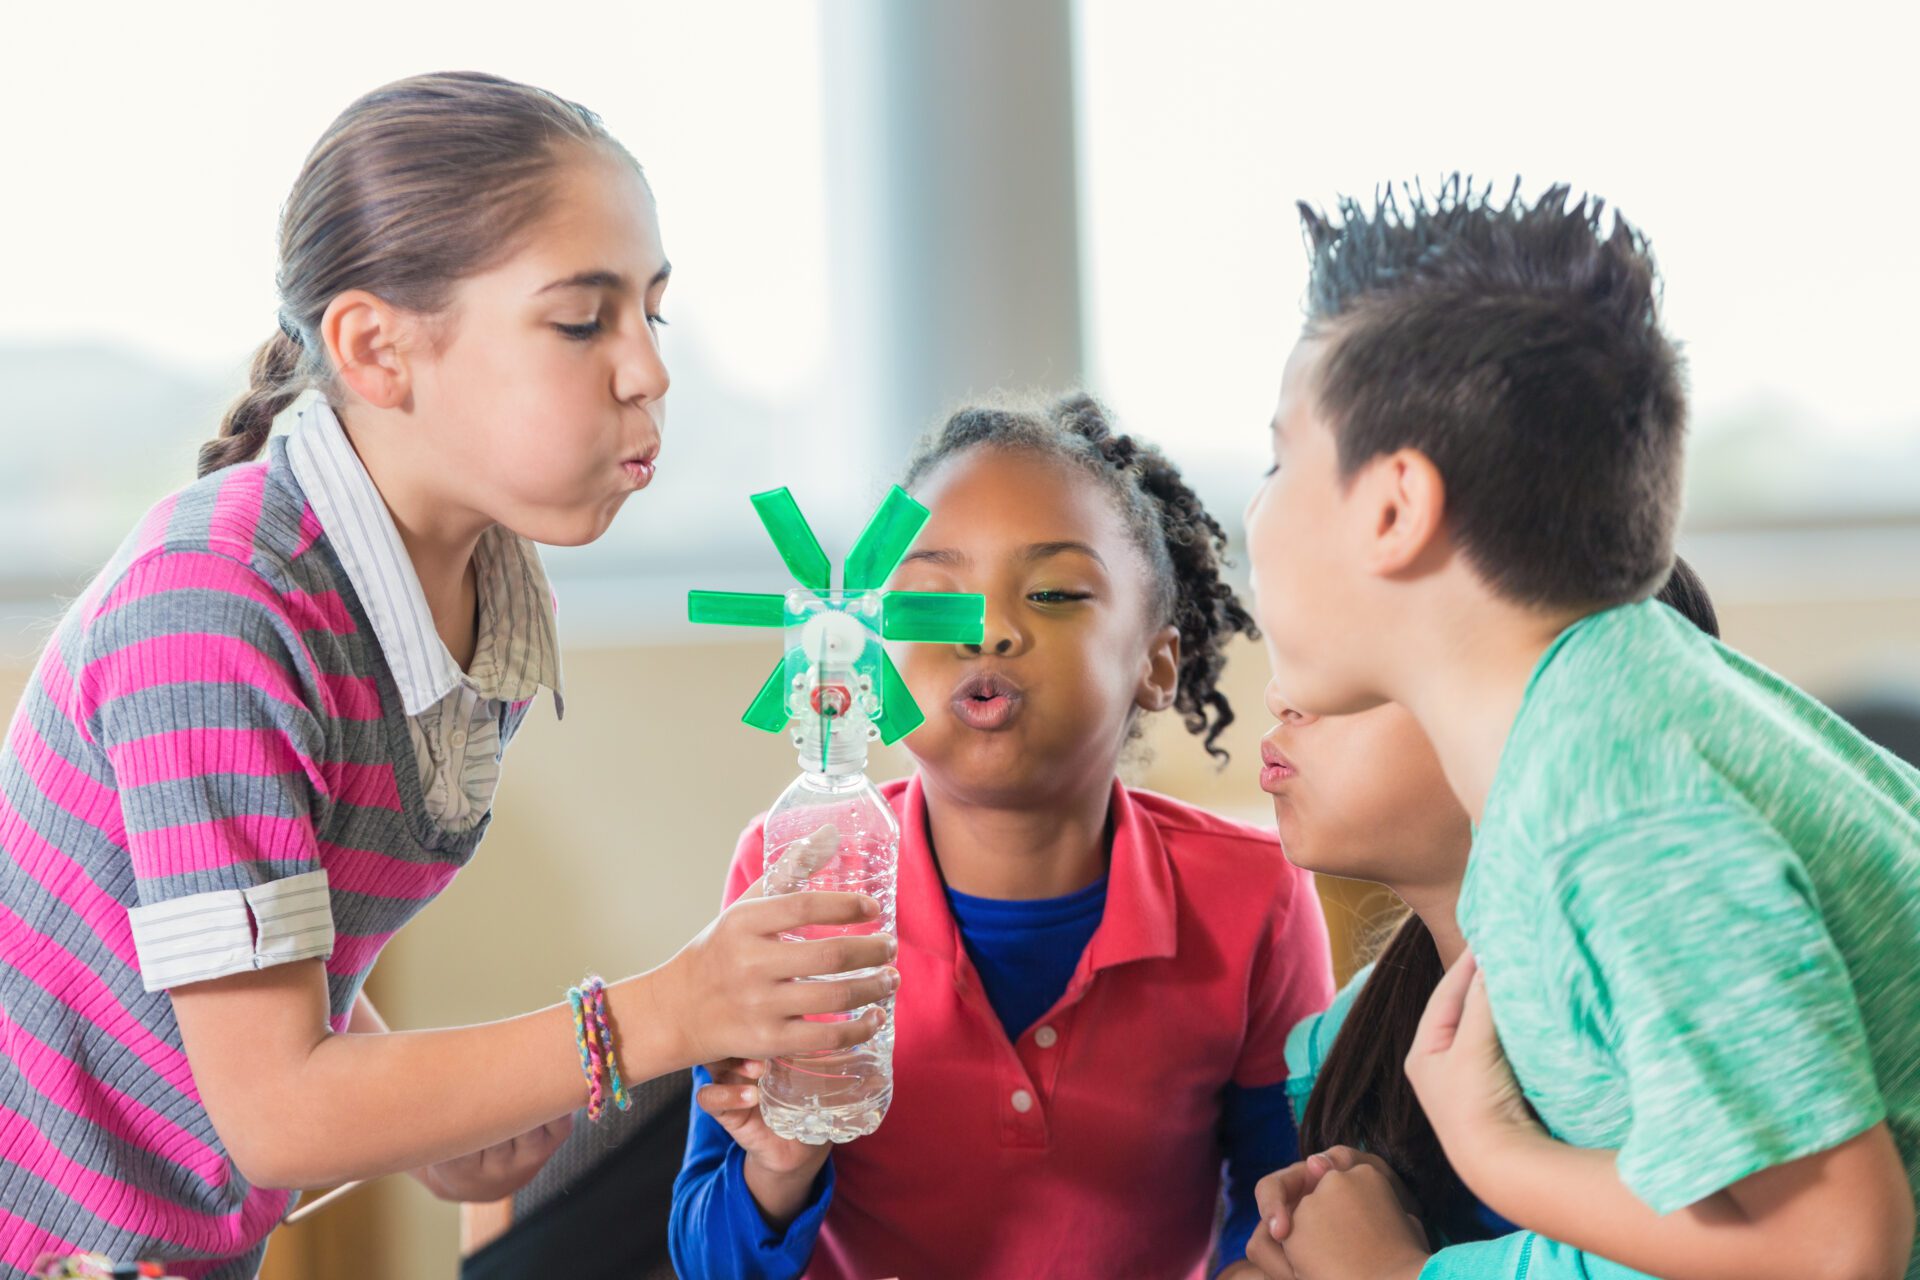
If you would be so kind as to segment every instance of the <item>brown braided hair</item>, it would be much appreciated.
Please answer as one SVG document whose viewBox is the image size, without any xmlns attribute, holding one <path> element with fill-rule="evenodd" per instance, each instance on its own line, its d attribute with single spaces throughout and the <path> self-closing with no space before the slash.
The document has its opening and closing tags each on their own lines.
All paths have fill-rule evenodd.
<svg viewBox="0 0 1920 1280">
<path fill-rule="evenodd" d="M 197 475 L 204 476 L 235 463 L 248 461 L 258 456 L 279 413 L 296 398 L 302 388 L 302 368 L 305 352 L 299 341 L 284 331 L 277 332 L 257 349 L 250 364 L 248 387 L 226 412 L 217 436 L 199 447 Z"/>
<path fill-rule="evenodd" d="M 281 212 L 278 255 L 279 329 L 253 356 L 247 390 L 229 407 L 217 436 L 198 451 L 199 475 L 259 456 L 277 416 L 308 387 L 327 385 L 333 375 L 317 335 L 324 312 L 336 295 L 365 288 L 393 305 L 424 316 L 443 311 L 457 282 L 507 258 L 548 206 L 554 173 L 578 148 L 595 148 L 634 164 L 592 111 L 541 89 L 485 73 L 451 72 L 413 76 L 372 91 L 351 104 L 334 120 L 309 154 Z"/>
<path fill-rule="evenodd" d="M 1115 431 L 1105 410 L 1091 395 L 1079 391 L 1044 405 L 1000 404 L 968 406 L 956 411 L 920 444 L 908 466 L 904 484 L 911 489 L 943 461 L 979 446 L 1030 452 L 1071 462 L 1101 482 L 1117 504 L 1131 536 L 1150 566 L 1156 617 L 1177 627 L 1180 640 L 1179 682 L 1174 704 L 1189 732 L 1203 736 L 1206 751 L 1224 766 L 1230 754 L 1216 740 L 1235 719 L 1229 700 L 1216 686 L 1225 662 L 1224 646 L 1234 635 L 1259 636 L 1253 619 L 1222 575 L 1227 537 L 1175 466 L 1156 446 Z"/>
</svg>

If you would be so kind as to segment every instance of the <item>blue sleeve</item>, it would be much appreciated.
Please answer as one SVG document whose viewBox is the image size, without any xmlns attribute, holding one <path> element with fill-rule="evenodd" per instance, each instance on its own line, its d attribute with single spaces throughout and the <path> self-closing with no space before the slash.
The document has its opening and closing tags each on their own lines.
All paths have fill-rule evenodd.
<svg viewBox="0 0 1920 1280">
<path fill-rule="evenodd" d="M 1605 1259 L 1529 1232 L 1517 1232 L 1491 1240 L 1447 1247 L 1432 1256 L 1420 1272 L 1419 1280 L 1651 1280 L 1647 1276 Z"/>
<path fill-rule="evenodd" d="M 1300 1160 L 1298 1140 L 1287 1084 L 1283 1082 L 1249 1089 L 1229 1084 L 1224 1093 L 1222 1111 L 1222 1137 L 1225 1154 L 1224 1188 L 1227 1212 L 1216 1245 L 1216 1273 L 1242 1258 L 1260 1217 L 1255 1197 L 1256 1182 L 1267 1174 Z"/>
<path fill-rule="evenodd" d="M 805 1270 L 832 1197 L 834 1178 L 831 1158 L 816 1180 L 811 1201 L 783 1231 L 767 1224 L 744 1179 L 744 1152 L 717 1122 L 693 1102 L 687 1149 L 682 1168 L 674 1183 L 669 1231 L 669 1247 L 676 1273 L 685 1280 L 792 1280 Z M 704 1068 L 693 1069 L 695 1094 L 712 1079 Z"/>
</svg>

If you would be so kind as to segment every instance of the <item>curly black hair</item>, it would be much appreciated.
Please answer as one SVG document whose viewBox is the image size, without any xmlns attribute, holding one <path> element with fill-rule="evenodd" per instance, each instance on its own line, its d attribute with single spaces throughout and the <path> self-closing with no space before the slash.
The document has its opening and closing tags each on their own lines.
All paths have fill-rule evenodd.
<svg viewBox="0 0 1920 1280">
<path fill-rule="evenodd" d="M 1222 574 L 1227 536 L 1173 464 L 1156 446 L 1115 431 L 1104 408 L 1089 394 L 1072 393 L 1047 404 L 990 404 L 962 407 L 925 438 L 908 464 L 904 484 L 910 490 L 941 463 L 970 449 L 983 446 L 1036 453 L 1070 462 L 1097 479 L 1114 499 L 1132 537 L 1150 566 L 1156 615 L 1179 630 L 1180 658 L 1175 706 L 1189 732 L 1204 736 L 1205 750 L 1224 766 L 1230 754 L 1216 740 L 1235 719 L 1229 700 L 1216 686 L 1225 664 L 1224 645 L 1233 635 L 1259 637 L 1254 621 Z"/>
</svg>

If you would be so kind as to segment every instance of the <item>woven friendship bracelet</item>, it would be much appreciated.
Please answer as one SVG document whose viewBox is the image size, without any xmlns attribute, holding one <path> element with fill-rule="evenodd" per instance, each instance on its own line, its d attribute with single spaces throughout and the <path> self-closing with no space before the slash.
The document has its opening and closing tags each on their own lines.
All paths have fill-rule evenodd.
<svg viewBox="0 0 1920 1280">
<path fill-rule="evenodd" d="M 573 1016 L 576 1044 L 580 1055 L 582 1071 L 586 1078 L 589 1090 L 588 1107 L 588 1118 L 597 1122 L 604 1110 L 598 1062 L 594 1053 L 590 1019 L 587 1014 L 585 997 L 581 987 L 569 988 L 568 999 Z"/>
<path fill-rule="evenodd" d="M 589 976 L 585 983 L 585 1000 L 589 1021 L 590 1043 L 596 1048 L 598 1059 L 604 1071 L 612 1104 L 623 1112 L 630 1109 L 632 1100 L 620 1074 L 614 1043 L 607 1019 L 606 1004 L 606 983 L 597 976 Z"/>
</svg>

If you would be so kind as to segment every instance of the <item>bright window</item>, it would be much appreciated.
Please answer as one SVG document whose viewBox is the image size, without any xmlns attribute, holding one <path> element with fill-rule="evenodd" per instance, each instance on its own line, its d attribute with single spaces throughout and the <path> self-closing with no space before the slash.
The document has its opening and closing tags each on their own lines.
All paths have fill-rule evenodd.
<svg viewBox="0 0 1920 1280">
<path fill-rule="evenodd" d="M 1083 0 L 1076 6 L 1090 377 L 1131 424 L 1169 444 L 1200 476 L 1213 503 L 1237 512 L 1258 471 L 1283 359 L 1299 328 L 1306 267 L 1294 205 L 1458 168 L 1533 192 L 1562 179 L 1607 197 L 1650 235 L 1666 279 L 1666 319 L 1690 358 L 1694 430 L 1689 503 L 1696 523 L 1920 511 L 1920 386 L 1912 376 L 1920 245 L 1909 224 L 1920 201 L 1920 172 L 1905 155 L 1913 109 L 1907 39 L 1883 29 L 1889 10 L 1845 3 L 1791 12 L 1651 3 L 1302 6 L 1199 0 L 1178 7 Z"/>
<path fill-rule="evenodd" d="M 192 478 L 195 452 L 244 381 L 247 358 L 273 327 L 276 215 L 308 148 L 340 109 L 369 88 L 424 70 L 480 67 L 549 88 L 595 109 L 649 171 L 675 276 L 664 339 L 673 380 L 660 481 L 628 507 L 600 544 L 549 555 L 575 638 L 583 611 L 613 625 L 663 610 L 670 588 L 632 590 L 636 573 L 694 579 L 765 557 L 746 494 L 790 482 L 813 511 L 854 486 L 865 500 L 869 479 L 823 463 L 850 430 L 827 412 L 833 304 L 823 183 L 821 15 L 817 3 L 685 4 L 586 1 L 550 11 L 486 0 L 452 9 L 405 5 L 327 14 L 295 6 L 207 5 L 194 10 L 195 40 L 184 39 L 177 8 L 126 6 L 103 41 L 93 9 L 42 5 L 28 31 L 16 27 L 0 84 L 10 174 L 29 177 L 0 204 L 7 281 L 0 295 L 0 595 L 39 613 L 104 560 L 148 504 Z"/>
</svg>

